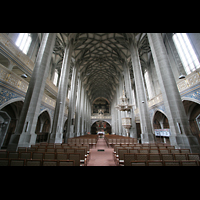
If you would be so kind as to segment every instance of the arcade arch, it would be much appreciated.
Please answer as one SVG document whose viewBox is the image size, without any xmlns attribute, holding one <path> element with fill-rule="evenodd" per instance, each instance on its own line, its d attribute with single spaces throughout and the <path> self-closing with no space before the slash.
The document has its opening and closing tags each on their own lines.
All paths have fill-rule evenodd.
<svg viewBox="0 0 200 200">
<path fill-rule="evenodd" d="M 15 101 L 9 104 L 4 104 L 4 107 L 0 110 L 6 112 L 10 118 L 11 118 L 10 123 L 5 136 L 4 141 L 1 148 L 7 148 L 7 146 L 9 142 L 11 135 L 15 133 L 14 132 L 16 128 L 17 123 L 19 119 L 20 115 L 23 105 L 23 101 Z"/>
<path fill-rule="evenodd" d="M 186 114 L 188 118 L 192 134 L 197 138 L 200 143 L 200 103 L 195 102 L 197 101 L 187 100 L 183 100 L 183 104 L 185 109 Z"/>
<path fill-rule="evenodd" d="M 37 142 L 42 142 L 47 141 L 49 132 L 50 132 L 51 122 L 50 113 L 49 115 L 48 110 L 46 110 L 42 112 L 38 117 L 38 119 L 36 128 L 35 132 L 37 135 L 36 143 Z"/>
<path fill-rule="evenodd" d="M 104 131 L 106 133 L 111 134 L 112 132 L 112 128 L 110 124 L 109 122 L 108 124 L 108 122 L 104 120 L 105 121 L 103 121 L 98 120 L 94 122 L 91 127 L 91 134 L 97 134 L 98 131 Z"/>
<path fill-rule="evenodd" d="M 168 129 L 170 128 L 169 125 L 168 119 L 166 115 L 162 112 L 158 110 L 157 110 L 154 115 L 153 120 L 153 128 L 156 129 Z M 166 143 L 170 143 L 169 138 L 167 137 L 160 136 L 156 136 L 156 141 L 159 142 L 164 143 L 162 142 Z"/>
</svg>

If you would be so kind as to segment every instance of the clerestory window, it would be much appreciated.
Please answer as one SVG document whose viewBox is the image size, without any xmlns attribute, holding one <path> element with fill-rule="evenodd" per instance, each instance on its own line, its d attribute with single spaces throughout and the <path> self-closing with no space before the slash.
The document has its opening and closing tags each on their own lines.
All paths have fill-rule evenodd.
<svg viewBox="0 0 200 200">
<path fill-rule="evenodd" d="M 58 78 L 58 73 L 57 69 L 55 69 L 53 83 L 56 87 L 57 86 Z"/>
<path fill-rule="evenodd" d="M 19 47 L 20 51 L 21 49 L 23 53 L 26 54 L 27 54 L 28 51 L 32 40 L 31 35 L 30 33 L 20 33 L 17 39 L 15 44 Z"/>
<path fill-rule="evenodd" d="M 187 75 L 194 71 L 198 68 L 200 67 L 200 64 L 196 54 L 192 46 L 186 33 L 175 33 L 172 38 L 173 40 L 179 55 L 185 70 L 187 74 Z"/>
<path fill-rule="evenodd" d="M 146 83 L 147 90 L 149 98 L 149 99 L 153 98 L 153 94 L 150 82 L 150 79 L 148 71 L 145 71 L 144 74 L 145 81 Z"/>
</svg>

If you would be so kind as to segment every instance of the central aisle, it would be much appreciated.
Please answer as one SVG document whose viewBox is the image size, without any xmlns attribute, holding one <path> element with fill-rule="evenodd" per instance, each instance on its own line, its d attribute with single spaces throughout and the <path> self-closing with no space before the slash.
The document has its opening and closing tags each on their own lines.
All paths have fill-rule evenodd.
<svg viewBox="0 0 200 200">
<path fill-rule="evenodd" d="M 99 138 L 96 145 L 96 148 L 90 149 L 90 158 L 88 163 L 87 166 L 116 166 L 116 165 L 113 158 L 113 150 L 115 149 L 107 147 L 106 140 L 105 142 L 104 138 Z M 98 151 L 98 149 L 101 149 L 105 151 Z"/>
</svg>

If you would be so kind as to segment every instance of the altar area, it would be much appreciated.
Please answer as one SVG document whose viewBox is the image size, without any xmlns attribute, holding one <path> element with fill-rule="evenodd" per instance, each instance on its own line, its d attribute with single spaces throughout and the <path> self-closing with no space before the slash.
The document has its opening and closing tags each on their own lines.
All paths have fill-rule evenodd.
<svg viewBox="0 0 200 200">
<path fill-rule="evenodd" d="M 97 134 L 99 138 L 104 138 L 105 132 L 103 131 L 98 131 Z"/>
</svg>

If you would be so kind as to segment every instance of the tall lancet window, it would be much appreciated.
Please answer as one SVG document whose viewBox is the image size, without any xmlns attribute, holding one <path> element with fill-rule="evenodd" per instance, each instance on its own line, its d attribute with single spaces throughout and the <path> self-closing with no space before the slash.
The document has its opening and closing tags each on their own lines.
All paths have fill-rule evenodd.
<svg viewBox="0 0 200 200">
<path fill-rule="evenodd" d="M 189 74 L 194 71 L 198 68 L 200 67 L 200 64 L 196 54 L 194 50 L 186 33 L 175 33 L 172 38 L 176 47 L 181 60 L 185 70 L 187 74 Z"/>
<path fill-rule="evenodd" d="M 146 84 L 148 95 L 150 100 L 151 99 L 153 98 L 153 94 L 150 82 L 150 79 L 148 71 L 147 70 L 144 72 L 144 76 Z"/>
<path fill-rule="evenodd" d="M 56 87 L 57 86 L 58 78 L 58 72 L 56 68 L 54 74 L 53 83 Z"/>
<path fill-rule="evenodd" d="M 20 33 L 17 39 L 15 44 L 19 47 L 20 51 L 21 49 L 23 53 L 26 54 L 27 54 L 28 51 L 32 40 L 31 35 L 28 33 Z"/>
</svg>

